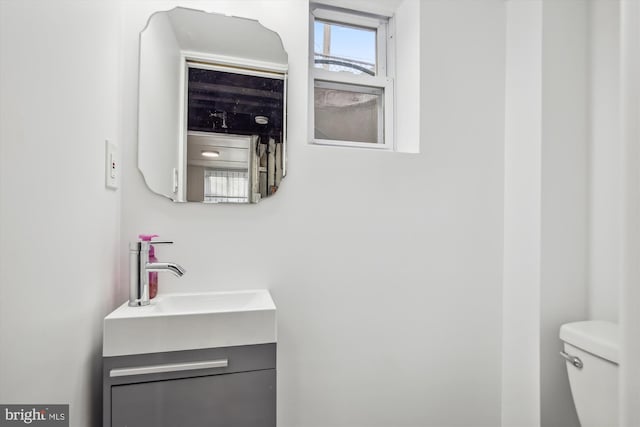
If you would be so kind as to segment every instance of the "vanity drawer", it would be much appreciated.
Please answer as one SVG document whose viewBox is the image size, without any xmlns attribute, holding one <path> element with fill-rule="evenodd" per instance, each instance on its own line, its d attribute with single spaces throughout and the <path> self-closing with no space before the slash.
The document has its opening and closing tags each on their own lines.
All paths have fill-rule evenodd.
<svg viewBox="0 0 640 427">
<path fill-rule="evenodd" d="M 111 426 L 116 427 L 174 427 L 178 426 L 201 427 L 276 427 L 276 369 L 264 370 L 222 375 L 218 375 L 115 386 L 111 388 L 113 411 Z"/>
<path fill-rule="evenodd" d="M 108 357 L 103 358 L 103 427 L 122 426 L 153 427 L 186 425 L 193 426 L 275 426 L 276 376 L 276 343 L 262 344 Z M 217 414 L 215 420 L 222 420 L 222 425 L 212 421 L 210 414 Z M 195 420 L 209 420 L 203 424 Z"/>
<path fill-rule="evenodd" d="M 276 369 L 276 343 L 179 351 L 123 356 L 103 357 L 103 370 L 105 381 L 110 385 L 155 381 L 198 376 L 225 374 L 255 370 Z"/>
</svg>

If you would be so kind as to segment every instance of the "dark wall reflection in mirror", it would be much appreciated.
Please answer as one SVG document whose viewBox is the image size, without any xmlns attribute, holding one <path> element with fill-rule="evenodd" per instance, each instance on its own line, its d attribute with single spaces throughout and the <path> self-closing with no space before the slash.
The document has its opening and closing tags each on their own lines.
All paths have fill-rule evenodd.
<svg viewBox="0 0 640 427">
<path fill-rule="evenodd" d="M 269 136 L 280 142 L 283 129 L 283 104 L 284 82 L 281 78 L 273 78 L 251 75 L 247 75 L 208 69 L 196 68 L 192 65 L 189 69 L 188 98 L 188 124 L 189 130 L 197 131 Z"/>
</svg>

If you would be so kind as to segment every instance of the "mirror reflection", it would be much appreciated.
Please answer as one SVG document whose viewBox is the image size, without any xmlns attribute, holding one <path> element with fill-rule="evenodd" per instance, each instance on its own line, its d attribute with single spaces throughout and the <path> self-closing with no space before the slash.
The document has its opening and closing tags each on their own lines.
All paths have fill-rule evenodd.
<svg viewBox="0 0 640 427">
<path fill-rule="evenodd" d="M 254 203 L 277 192 L 286 171 L 286 88 L 287 56 L 278 35 L 255 21 L 181 8 L 154 13 L 140 37 L 139 152 L 139 167 L 150 189 L 177 202 L 231 203 Z"/>
</svg>

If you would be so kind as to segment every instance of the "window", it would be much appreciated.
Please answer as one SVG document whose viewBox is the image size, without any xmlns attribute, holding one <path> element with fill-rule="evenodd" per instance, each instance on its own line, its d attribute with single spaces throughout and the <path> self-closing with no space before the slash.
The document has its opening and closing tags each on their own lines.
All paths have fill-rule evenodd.
<svg viewBox="0 0 640 427">
<path fill-rule="evenodd" d="M 310 102 L 311 142 L 318 144 L 373 148 L 393 149 L 393 128 L 394 106 L 393 87 L 392 46 L 390 18 L 312 3 L 311 8 L 310 49 Z"/>
</svg>

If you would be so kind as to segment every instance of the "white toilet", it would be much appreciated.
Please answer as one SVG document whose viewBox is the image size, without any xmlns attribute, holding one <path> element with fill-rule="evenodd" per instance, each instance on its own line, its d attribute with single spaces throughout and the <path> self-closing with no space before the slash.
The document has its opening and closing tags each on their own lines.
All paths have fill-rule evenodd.
<svg viewBox="0 0 640 427">
<path fill-rule="evenodd" d="M 564 343 L 564 350 L 561 354 L 567 361 L 568 374 L 575 407 L 582 427 L 616 427 L 618 419 L 618 364 L 619 348 L 618 325 L 614 323 L 605 321 L 582 321 L 562 325 L 560 329 L 560 338 Z"/>
</svg>

